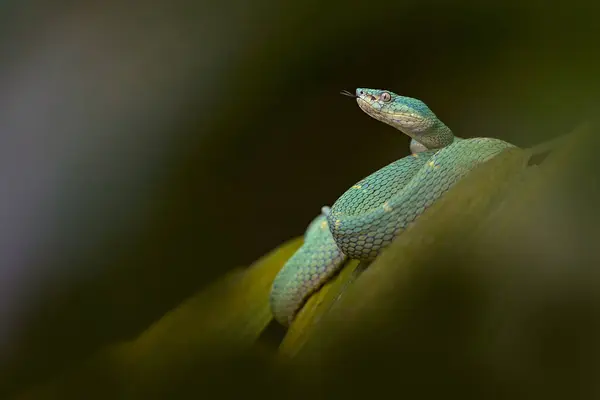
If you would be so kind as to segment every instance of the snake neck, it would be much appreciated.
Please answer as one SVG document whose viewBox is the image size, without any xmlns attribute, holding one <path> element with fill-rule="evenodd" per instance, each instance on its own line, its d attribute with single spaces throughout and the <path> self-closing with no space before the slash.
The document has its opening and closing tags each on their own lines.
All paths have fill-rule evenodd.
<svg viewBox="0 0 600 400">
<path fill-rule="evenodd" d="M 426 129 L 418 134 L 412 133 L 406 133 L 415 140 L 420 143 L 428 149 L 432 150 L 445 147 L 453 143 L 455 139 L 453 132 L 442 122 L 438 118 Z"/>
</svg>

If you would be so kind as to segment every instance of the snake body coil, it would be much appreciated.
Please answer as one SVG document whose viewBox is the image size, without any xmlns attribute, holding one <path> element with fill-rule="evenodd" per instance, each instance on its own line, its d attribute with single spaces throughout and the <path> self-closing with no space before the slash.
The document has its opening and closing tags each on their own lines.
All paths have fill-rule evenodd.
<svg viewBox="0 0 600 400">
<path fill-rule="evenodd" d="M 331 209 L 327 209 L 311 223 L 306 232 L 304 244 L 286 263 L 275 279 L 271 293 L 271 308 L 276 319 L 285 326 L 289 325 L 308 296 L 333 276 L 347 257 L 362 260 L 371 260 L 390 244 L 401 232 L 458 181 L 476 167 L 513 145 L 498 139 L 488 138 L 462 139 L 454 136 L 450 129 L 440 121 L 423 102 L 384 90 L 358 88 L 354 96 L 360 108 L 370 116 L 398 129 L 412 138 L 411 147 L 413 154 L 392 163 L 363 179 L 346 191 L 334 204 Z"/>
</svg>

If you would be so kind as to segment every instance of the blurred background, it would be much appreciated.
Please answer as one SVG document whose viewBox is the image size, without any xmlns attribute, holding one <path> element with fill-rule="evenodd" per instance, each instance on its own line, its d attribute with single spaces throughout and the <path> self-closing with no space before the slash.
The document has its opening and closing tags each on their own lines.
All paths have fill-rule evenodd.
<svg viewBox="0 0 600 400">
<path fill-rule="evenodd" d="M 468 1 L 441 4 L 411 0 L 377 2 L 237 0 L 210 2 L 178 0 L 149 2 L 113 1 L 47 2 L 28 0 L 4 4 L 0 17 L 0 369 L 0 392 L 23 385 L 86 358 L 102 345 L 134 337 L 170 309 L 231 268 L 247 265 L 284 241 L 302 234 L 308 222 L 357 180 L 408 153 L 409 138 L 363 114 L 353 101 L 338 94 L 359 87 L 385 88 L 424 101 L 459 137 L 492 136 L 525 147 L 567 132 L 580 123 L 595 117 L 600 89 L 598 46 L 599 34 L 595 6 L 569 4 L 569 8 L 533 7 L 537 2 L 492 5 Z"/>
</svg>

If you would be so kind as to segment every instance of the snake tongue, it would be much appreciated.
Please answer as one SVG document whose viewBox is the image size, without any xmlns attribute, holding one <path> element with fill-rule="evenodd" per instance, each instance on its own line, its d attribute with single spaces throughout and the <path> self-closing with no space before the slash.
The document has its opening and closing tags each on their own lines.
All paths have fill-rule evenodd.
<svg viewBox="0 0 600 400">
<path fill-rule="evenodd" d="M 340 90 L 340 94 L 341 94 L 348 97 L 354 98 L 358 97 L 356 95 L 346 90 L 342 90 L 341 92 Z"/>
</svg>

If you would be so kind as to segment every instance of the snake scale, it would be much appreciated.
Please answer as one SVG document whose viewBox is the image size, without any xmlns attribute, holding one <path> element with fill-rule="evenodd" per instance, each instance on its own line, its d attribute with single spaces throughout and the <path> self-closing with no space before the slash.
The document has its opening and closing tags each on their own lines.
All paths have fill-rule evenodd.
<svg viewBox="0 0 600 400">
<path fill-rule="evenodd" d="M 341 93 L 356 99 L 359 106 L 366 114 L 397 129 L 411 137 L 411 154 L 388 165 L 361 180 L 346 191 L 330 208 L 323 206 L 322 213 L 311 222 L 305 233 L 303 244 L 281 269 L 274 281 L 270 298 L 271 310 L 276 320 L 285 326 L 289 326 L 307 298 L 335 274 L 346 259 L 372 260 L 451 187 L 473 169 L 513 145 L 502 140 L 491 138 L 459 138 L 420 100 L 398 95 L 388 90 L 357 88 L 355 94 L 348 92 Z"/>
</svg>

